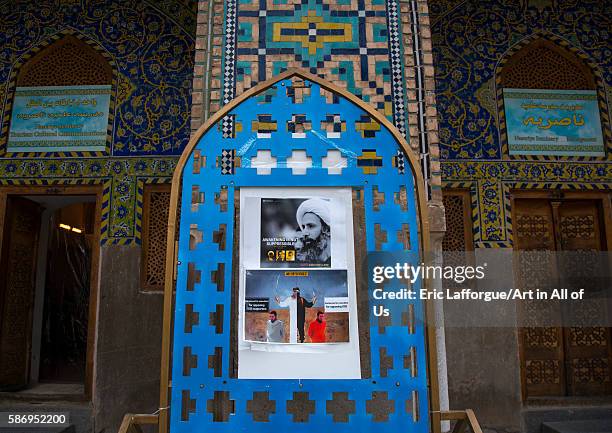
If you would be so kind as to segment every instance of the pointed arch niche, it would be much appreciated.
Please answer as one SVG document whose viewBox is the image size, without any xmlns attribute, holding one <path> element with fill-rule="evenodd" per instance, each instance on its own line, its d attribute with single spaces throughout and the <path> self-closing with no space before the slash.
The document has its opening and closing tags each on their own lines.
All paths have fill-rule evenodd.
<svg viewBox="0 0 612 433">
<path fill-rule="evenodd" d="M 15 156 L 55 156 L 59 154 L 73 156 L 101 156 L 109 154 L 115 101 L 114 92 L 116 81 L 115 65 L 110 55 L 94 42 L 87 39 L 81 35 L 70 31 L 66 31 L 54 36 L 24 55 L 14 67 L 9 84 L 9 98 L 5 117 L 3 123 L 3 141 L 0 145 L 0 154 L 5 152 Z M 8 132 L 16 102 L 16 90 L 24 88 L 39 88 L 44 89 L 68 86 L 85 86 L 95 88 L 102 86 L 106 87 L 105 93 L 110 93 L 108 120 L 105 150 L 92 150 L 76 151 L 11 152 L 7 144 Z M 74 97 L 79 96 L 77 91 L 67 96 Z"/>
<path fill-rule="evenodd" d="M 596 65 L 592 64 L 585 55 L 562 39 L 546 35 L 538 35 L 524 40 L 511 49 L 499 63 L 496 71 L 497 103 L 502 149 L 504 158 L 550 159 L 550 156 L 538 155 L 509 154 L 509 145 L 507 123 L 504 98 L 504 89 L 513 89 L 573 91 L 597 91 L 597 103 L 603 136 L 604 145 L 609 156 L 611 142 L 610 127 L 603 80 Z M 560 159 L 574 158 L 571 156 L 556 156 Z M 591 159 L 605 160 L 606 156 Z M 577 156 L 582 159 L 587 157 Z"/>
</svg>

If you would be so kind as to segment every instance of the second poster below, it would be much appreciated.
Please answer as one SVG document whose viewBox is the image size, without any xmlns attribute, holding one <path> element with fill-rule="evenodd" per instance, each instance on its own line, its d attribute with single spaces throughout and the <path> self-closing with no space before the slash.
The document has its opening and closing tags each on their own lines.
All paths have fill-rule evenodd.
<svg viewBox="0 0 612 433">
<path fill-rule="evenodd" d="M 277 270 L 250 270 L 246 272 L 245 309 L 245 340 L 249 341 L 273 343 L 349 343 L 349 300 L 346 270 L 307 270 L 299 271 Z"/>
</svg>

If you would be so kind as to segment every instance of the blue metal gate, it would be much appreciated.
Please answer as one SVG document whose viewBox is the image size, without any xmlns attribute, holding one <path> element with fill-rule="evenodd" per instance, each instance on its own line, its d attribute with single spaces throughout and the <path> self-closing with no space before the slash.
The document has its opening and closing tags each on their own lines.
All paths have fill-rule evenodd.
<svg viewBox="0 0 612 433">
<path fill-rule="evenodd" d="M 426 335 L 422 320 L 423 306 L 421 301 L 388 302 L 393 311 L 390 319 L 373 317 L 371 313 L 373 302 L 370 298 L 369 349 L 371 377 L 349 380 L 269 380 L 237 379 L 232 372 L 232 321 L 238 321 L 232 314 L 232 283 L 235 279 L 235 194 L 242 187 L 351 187 L 362 195 L 365 225 L 354 230 L 365 231 L 367 253 L 398 252 L 418 262 L 421 252 L 418 199 L 411 161 L 386 123 L 317 78 L 293 72 L 283 74 L 264 89 L 239 103 L 199 138 L 183 167 L 174 324 L 170 432 L 373 432 L 426 432 L 430 430 L 426 352 Z M 296 150 L 305 151 L 312 163 L 305 174 L 296 174 L 288 162 Z M 268 174 L 259 173 L 254 162 L 264 157 L 268 159 Z"/>
</svg>

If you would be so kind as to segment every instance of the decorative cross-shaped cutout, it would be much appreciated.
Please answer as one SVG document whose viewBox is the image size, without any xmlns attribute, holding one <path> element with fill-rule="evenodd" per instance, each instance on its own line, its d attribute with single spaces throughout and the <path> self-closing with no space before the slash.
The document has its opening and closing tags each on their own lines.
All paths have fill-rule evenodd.
<svg viewBox="0 0 612 433">
<path fill-rule="evenodd" d="M 322 158 L 322 167 L 327 169 L 329 175 L 338 175 L 342 174 L 342 170 L 348 166 L 346 158 L 342 156 L 342 153 L 338 150 L 328 150 L 326 157 Z"/>
<path fill-rule="evenodd" d="M 387 356 L 387 349 L 384 347 L 379 348 L 380 364 L 380 377 L 388 377 L 388 371 L 394 368 L 393 356 Z"/>
<path fill-rule="evenodd" d="M 194 312 L 194 308 L 193 304 L 186 304 L 185 313 L 185 318 L 184 333 L 191 333 L 194 325 L 195 326 L 199 325 L 199 312 Z"/>
<path fill-rule="evenodd" d="M 227 211 L 228 201 L 228 192 L 227 188 L 223 188 L 217 193 L 215 193 L 215 197 L 214 202 L 219 206 L 220 212 L 225 212 Z"/>
<path fill-rule="evenodd" d="M 225 250 L 226 238 L 226 224 L 220 224 L 219 226 L 219 230 L 213 231 L 213 242 L 218 244 L 220 252 Z"/>
<path fill-rule="evenodd" d="M 407 195 L 407 191 L 405 186 L 400 186 L 400 191 L 395 193 L 394 194 L 394 203 L 399 205 L 401 210 L 405 212 L 406 211 L 408 210 Z"/>
<path fill-rule="evenodd" d="M 269 399 L 269 392 L 253 392 L 253 400 L 248 400 L 246 408 L 247 412 L 252 414 L 253 418 L 256 422 L 269 422 L 269 418 L 270 414 L 276 413 L 276 402 Z"/>
<path fill-rule="evenodd" d="M 402 312 L 401 321 L 402 319 L 402 325 L 408 327 L 408 330 L 409 334 L 414 334 L 415 330 L 415 322 L 414 305 L 409 303 L 408 307 L 408 311 L 406 311 Z"/>
<path fill-rule="evenodd" d="M 327 138 L 340 138 L 342 133 L 346 131 L 346 121 L 342 120 L 339 114 L 327 114 L 324 121 L 321 121 L 321 127 L 326 133 Z"/>
<path fill-rule="evenodd" d="M 241 166 L 241 158 L 237 156 L 235 149 L 222 149 L 221 156 L 217 156 L 217 167 L 221 169 L 221 175 L 231 175 L 235 174 L 235 169 Z"/>
<path fill-rule="evenodd" d="M 348 396 L 348 392 L 332 392 L 332 400 L 326 400 L 326 410 L 327 414 L 332 414 L 334 422 L 343 422 L 345 423 L 349 421 L 349 416 L 356 413 L 356 404 L 354 400 L 349 400 Z"/>
<path fill-rule="evenodd" d="M 224 291 L 224 286 L 225 278 L 224 280 L 225 263 L 218 263 L 217 265 L 217 269 L 212 271 L 211 272 L 211 282 L 216 284 L 218 292 Z"/>
<path fill-rule="evenodd" d="M 369 174 L 376 175 L 378 168 L 383 166 L 382 157 L 378 156 L 375 149 L 363 149 L 362 154 L 357 159 L 357 166 L 362 168 L 363 174 Z"/>
<path fill-rule="evenodd" d="M 380 129 L 381 127 L 379 123 L 373 119 L 372 119 L 367 115 L 361 115 L 360 119 L 355 122 L 355 130 L 361 133 L 362 138 L 374 138 L 376 134 Z"/>
<path fill-rule="evenodd" d="M 387 422 L 389 418 L 389 415 L 395 413 L 395 408 L 394 401 L 388 399 L 388 393 L 385 391 L 373 391 L 372 394 L 372 399 L 366 401 L 366 413 L 367 413 L 373 416 L 373 422 Z"/>
<path fill-rule="evenodd" d="M 215 334 L 223 334 L 223 320 L 224 304 L 216 304 L 216 308 L 215 312 L 209 312 L 209 323 L 211 326 L 215 326 Z"/>
<path fill-rule="evenodd" d="M 397 168 L 399 174 L 404 174 L 405 172 L 405 157 L 401 150 L 398 150 L 396 155 L 394 157 L 393 155 L 392 165 Z"/>
<path fill-rule="evenodd" d="M 257 138 L 271 138 L 271 133 L 277 131 L 277 121 L 272 119 L 272 115 L 268 114 L 257 114 L 257 120 L 252 120 L 252 130 L 257 133 Z"/>
<path fill-rule="evenodd" d="M 189 390 L 182 390 L 181 409 L 181 421 L 188 421 L 191 413 L 195 413 L 196 409 L 196 399 L 191 399 Z"/>
<path fill-rule="evenodd" d="M 408 224 L 406 223 L 402 223 L 402 227 L 401 230 L 397 231 L 397 241 L 403 245 L 403 249 L 405 250 L 409 250 L 410 248 L 410 228 Z"/>
<path fill-rule="evenodd" d="M 257 156 L 251 159 L 251 168 L 257 168 L 257 175 L 270 175 L 272 168 L 277 168 L 277 158 L 273 157 L 270 150 L 257 150 Z"/>
<path fill-rule="evenodd" d="M 196 264 L 193 262 L 188 262 L 187 286 L 187 291 L 193 291 L 196 283 L 201 283 L 201 271 L 196 269 Z"/>
<path fill-rule="evenodd" d="M 199 174 L 202 167 L 205 167 L 206 159 L 206 157 L 201 155 L 201 150 L 195 150 L 193 154 L 193 166 L 192 173 L 195 174 Z"/>
<path fill-rule="evenodd" d="M 287 121 L 287 130 L 292 133 L 292 138 L 306 138 L 306 133 L 312 129 L 312 122 L 306 118 L 306 114 L 292 114 L 292 119 Z"/>
<path fill-rule="evenodd" d="M 215 347 L 213 354 L 208 356 L 208 368 L 213 369 L 214 377 L 222 377 L 222 368 L 223 364 L 222 355 L 222 347 Z"/>
<path fill-rule="evenodd" d="M 191 346 L 185 346 L 183 352 L 183 376 L 190 376 L 192 368 L 197 368 L 198 361 L 198 357 L 192 353 L 192 349 Z"/>
<path fill-rule="evenodd" d="M 308 422 L 310 415 L 315 413 L 315 401 L 309 399 L 309 392 L 294 392 L 292 400 L 287 401 L 287 413 L 292 414 L 293 416 L 293 422 Z"/>
<path fill-rule="evenodd" d="M 194 250 L 197 246 L 197 244 L 201 243 L 203 240 L 203 233 L 200 229 L 199 231 L 197 224 L 191 224 L 190 227 L 190 231 L 189 250 Z"/>
<path fill-rule="evenodd" d="M 419 417 L 418 396 L 418 391 L 414 390 L 412 392 L 412 398 L 407 400 L 406 401 L 406 413 L 408 414 L 412 414 L 412 418 L 415 423 L 419 421 Z"/>
<path fill-rule="evenodd" d="M 292 77 L 292 84 L 288 86 L 286 90 L 287 96 L 289 96 L 294 104 L 299 104 L 303 103 L 306 97 L 310 96 L 311 90 L 311 84 L 298 77 Z"/>
<path fill-rule="evenodd" d="M 352 191 L 353 201 L 358 202 L 362 205 L 363 205 L 363 189 L 357 188 L 353 188 Z"/>
<path fill-rule="evenodd" d="M 381 225 L 378 223 L 376 223 L 374 228 L 375 240 L 375 249 L 376 251 L 380 251 L 382 247 L 382 244 L 386 243 L 388 240 L 387 235 L 387 231 L 381 229 Z"/>
<path fill-rule="evenodd" d="M 312 167 L 312 158 L 307 155 L 305 150 L 293 150 L 291 156 L 287 160 L 287 167 L 292 169 L 292 175 L 305 175 L 308 168 Z"/>
<path fill-rule="evenodd" d="M 378 316 L 378 333 L 381 334 L 385 334 L 387 326 L 391 326 L 392 322 L 392 321 L 390 316 Z"/>
<path fill-rule="evenodd" d="M 228 391 L 214 391 L 214 398 L 207 400 L 207 412 L 213 414 L 213 422 L 225 422 L 229 421 L 229 415 L 235 413 L 235 400 L 230 400 Z"/>
<path fill-rule="evenodd" d="M 411 377 L 416 377 L 417 375 L 417 366 L 416 353 L 416 349 L 414 346 L 410 347 L 409 354 L 404 356 L 403 359 L 403 365 L 405 369 L 409 369 Z"/>
<path fill-rule="evenodd" d="M 203 204 L 204 202 L 204 196 L 205 198 L 204 192 L 200 192 L 200 189 L 198 185 L 193 185 L 192 187 L 191 204 L 191 212 L 197 212 L 198 210 L 199 204 Z"/>
<path fill-rule="evenodd" d="M 222 133 L 222 138 L 236 138 L 237 132 L 242 132 L 242 124 L 237 118 L 235 114 L 226 115 L 219 124 L 219 127 Z"/>
<path fill-rule="evenodd" d="M 372 190 L 373 194 L 373 210 L 376 211 L 380 211 L 380 206 L 385 204 L 385 193 L 383 192 L 379 192 L 377 186 L 373 186 Z"/>
</svg>

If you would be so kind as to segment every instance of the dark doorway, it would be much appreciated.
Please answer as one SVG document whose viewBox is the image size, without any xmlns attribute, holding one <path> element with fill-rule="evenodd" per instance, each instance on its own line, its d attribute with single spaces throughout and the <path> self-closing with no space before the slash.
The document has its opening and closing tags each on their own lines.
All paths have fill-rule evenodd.
<svg viewBox="0 0 612 433">
<path fill-rule="evenodd" d="M 40 353 L 39 382 L 66 382 L 83 383 L 85 378 L 85 365 L 86 361 L 91 255 L 92 249 L 91 240 L 93 233 L 95 210 L 95 202 L 73 204 L 56 210 L 51 219 L 48 245 Z"/>
<path fill-rule="evenodd" d="M 86 377 L 92 260 L 92 252 L 97 242 L 96 229 L 96 196 L 42 195 L 14 196 L 10 194 L 7 198 L 0 266 L 0 307 L 3 314 L 0 318 L 0 371 L 7 367 L 0 376 L 0 389 L 7 391 L 27 390 L 47 394 L 83 394 Z"/>
</svg>

